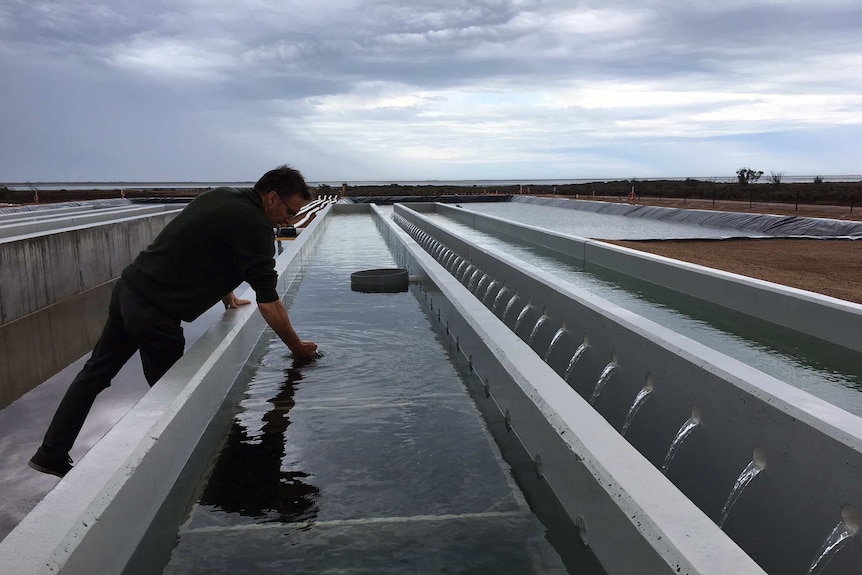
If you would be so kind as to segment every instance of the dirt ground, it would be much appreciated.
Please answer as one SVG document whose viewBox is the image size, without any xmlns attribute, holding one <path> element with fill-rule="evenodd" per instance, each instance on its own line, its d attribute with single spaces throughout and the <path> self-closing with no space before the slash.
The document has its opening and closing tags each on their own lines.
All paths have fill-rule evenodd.
<svg viewBox="0 0 862 575">
<path fill-rule="evenodd" d="M 758 239 L 733 239 L 727 240 L 612 241 L 608 242 L 647 252 L 814 292 L 857 303 L 862 304 L 862 240 Z"/>
<path fill-rule="evenodd" d="M 862 240 L 794 239 L 764 239 L 638 241 L 614 241 L 608 242 L 651 253 L 810 291 L 857 303 L 862 304 Z M 862 209 L 856 209 L 851 213 L 847 207 L 831 206 L 798 206 L 783 204 L 755 205 L 751 210 L 746 202 L 717 202 L 714 208 L 710 202 L 694 202 L 690 200 L 685 204 L 680 201 L 649 204 L 691 209 L 716 209 L 752 213 L 765 213 L 862 221 Z"/>
</svg>

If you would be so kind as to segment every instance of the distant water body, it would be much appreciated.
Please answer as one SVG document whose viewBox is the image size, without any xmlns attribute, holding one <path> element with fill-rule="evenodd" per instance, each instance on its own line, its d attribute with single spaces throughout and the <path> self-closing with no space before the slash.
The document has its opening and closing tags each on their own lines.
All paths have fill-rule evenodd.
<svg viewBox="0 0 862 575">
<path fill-rule="evenodd" d="M 311 186 L 327 185 L 338 189 L 345 183 L 353 187 L 394 185 L 409 186 L 452 186 L 485 188 L 494 186 L 533 185 L 560 185 L 618 181 L 682 181 L 690 179 L 720 183 L 734 183 L 737 177 L 665 177 L 661 178 L 591 178 L 573 179 L 449 180 L 379 180 L 357 181 L 308 181 Z M 43 190 L 120 189 L 196 189 L 225 186 L 236 187 L 253 187 L 254 181 L 214 182 L 164 182 L 132 181 L 120 182 L 23 182 L 0 184 L 14 190 L 38 189 Z M 862 181 L 862 175 L 834 175 L 821 176 L 824 182 L 851 182 Z M 782 176 L 782 182 L 787 183 L 813 182 L 816 176 Z M 768 183 L 764 180 L 758 183 Z"/>
</svg>

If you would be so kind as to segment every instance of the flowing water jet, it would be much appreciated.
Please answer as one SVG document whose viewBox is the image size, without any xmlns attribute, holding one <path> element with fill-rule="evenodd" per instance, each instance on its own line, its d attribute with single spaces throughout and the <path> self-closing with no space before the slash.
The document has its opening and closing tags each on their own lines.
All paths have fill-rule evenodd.
<svg viewBox="0 0 862 575">
<path fill-rule="evenodd" d="M 568 382 L 570 376 L 574 369 L 586 350 L 587 350 L 589 346 L 586 336 L 584 341 L 576 350 L 571 358 L 564 374 L 564 380 Z"/>
<path fill-rule="evenodd" d="M 480 301 L 485 297 L 485 292 L 491 284 L 491 277 L 487 274 L 482 274 L 482 277 L 476 285 L 476 290 L 477 291 L 473 292 Z"/>
<path fill-rule="evenodd" d="M 625 418 L 621 431 L 621 435 L 625 436 L 628 429 L 634 417 L 643 405 L 654 389 L 653 379 L 651 375 L 647 375 L 647 380 L 646 384 L 639 392 L 636 397 Z"/>
<path fill-rule="evenodd" d="M 547 362 L 549 359 L 554 348 L 561 339 L 567 331 L 564 323 L 561 328 L 559 328 L 552 338 L 550 342 L 549 346 L 543 358 L 543 361 Z"/>
<path fill-rule="evenodd" d="M 459 278 L 462 271 L 465 266 L 469 265 L 467 261 L 463 259 L 462 258 L 453 272 L 453 275 L 457 278 Z"/>
<path fill-rule="evenodd" d="M 473 274 L 470 274 L 469 279 L 465 283 L 468 290 L 472 291 L 474 283 L 477 281 L 479 277 L 482 272 L 478 268 L 474 268 Z"/>
<path fill-rule="evenodd" d="M 543 313 L 541 317 L 537 321 L 527 341 L 528 345 L 532 345 L 533 341 L 539 330 L 542 325 L 549 319 L 547 315 Z"/>
<path fill-rule="evenodd" d="M 695 406 L 692 410 L 691 416 L 681 427 L 674 438 L 666 455 L 662 468 L 662 473 L 666 474 L 671 463 L 683 442 L 701 422 L 701 412 L 699 408 Z"/>
<path fill-rule="evenodd" d="M 474 295 L 481 301 L 484 294 L 483 287 L 486 282 L 489 282 L 490 278 L 487 274 L 483 274 L 478 282 L 475 287 Z"/>
<path fill-rule="evenodd" d="M 510 311 L 519 298 L 516 293 L 509 301 L 503 313 L 502 318 L 504 322 L 507 316 L 508 317 Z"/>
<path fill-rule="evenodd" d="M 530 309 L 533 307 L 531 304 L 527 304 L 522 310 L 519 314 L 515 323 L 514 330 L 517 331 L 524 318 L 525 318 Z"/>
<path fill-rule="evenodd" d="M 511 293 L 509 289 L 505 287 L 502 287 L 497 294 L 494 300 L 491 310 L 495 314 L 499 306 L 505 295 Z"/>
<path fill-rule="evenodd" d="M 841 511 L 842 519 L 832 530 L 824 542 L 819 551 L 817 556 L 812 563 L 807 571 L 808 575 L 819 575 L 828 563 L 844 546 L 853 537 L 859 532 L 860 526 L 860 519 L 857 510 L 849 505 L 844 505 Z"/>
<path fill-rule="evenodd" d="M 751 482 L 766 466 L 766 461 L 765 452 L 760 448 L 755 448 L 752 460 L 739 475 L 722 509 L 718 525 L 722 528 L 728 517 L 732 508 L 743 491 Z"/>
<path fill-rule="evenodd" d="M 500 283 L 495 280 L 490 282 L 484 294 L 481 299 L 482 303 L 488 307 L 488 302 L 486 301 L 493 292 L 492 289 Z"/>
<path fill-rule="evenodd" d="M 600 394 L 603 388 L 616 370 L 616 354 L 612 353 L 612 361 L 607 364 L 601 373 L 598 379 L 590 400 L 590 404 L 593 404 Z"/>
</svg>

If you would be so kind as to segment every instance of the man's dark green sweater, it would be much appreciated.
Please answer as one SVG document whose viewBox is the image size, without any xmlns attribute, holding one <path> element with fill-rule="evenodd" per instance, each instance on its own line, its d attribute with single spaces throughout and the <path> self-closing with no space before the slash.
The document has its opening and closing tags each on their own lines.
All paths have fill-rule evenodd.
<svg viewBox="0 0 862 575">
<path fill-rule="evenodd" d="M 198 196 L 160 232 L 153 242 L 122 272 L 122 276 L 131 287 L 150 302 L 175 318 L 185 321 L 193 320 L 245 281 L 255 290 L 257 303 L 275 302 L 279 298 L 276 291 L 277 275 L 274 269 L 274 227 L 265 215 L 260 196 L 252 190 L 240 190 L 232 188 L 216 188 Z"/>
</svg>

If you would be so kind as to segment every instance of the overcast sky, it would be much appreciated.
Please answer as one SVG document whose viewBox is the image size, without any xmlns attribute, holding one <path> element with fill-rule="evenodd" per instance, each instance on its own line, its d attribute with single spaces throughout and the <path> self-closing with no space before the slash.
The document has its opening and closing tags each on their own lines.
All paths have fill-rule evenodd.
<svg viewBox="0 0 862 575">
<path fill-rule="evenodd" d="M 858 0 L 633 0 L 629 1 L 525 0 L 171 0 L 85 1 L 1 0 L 0 9 L 0 182 L 107 180 L 253 181 L 269 168 L 288 162 L 313 181 L 348 180 L 641 178 L 731 176 L 742 166 L 794 175 L 862 174 L 862 3 Z"/>
</svg>

